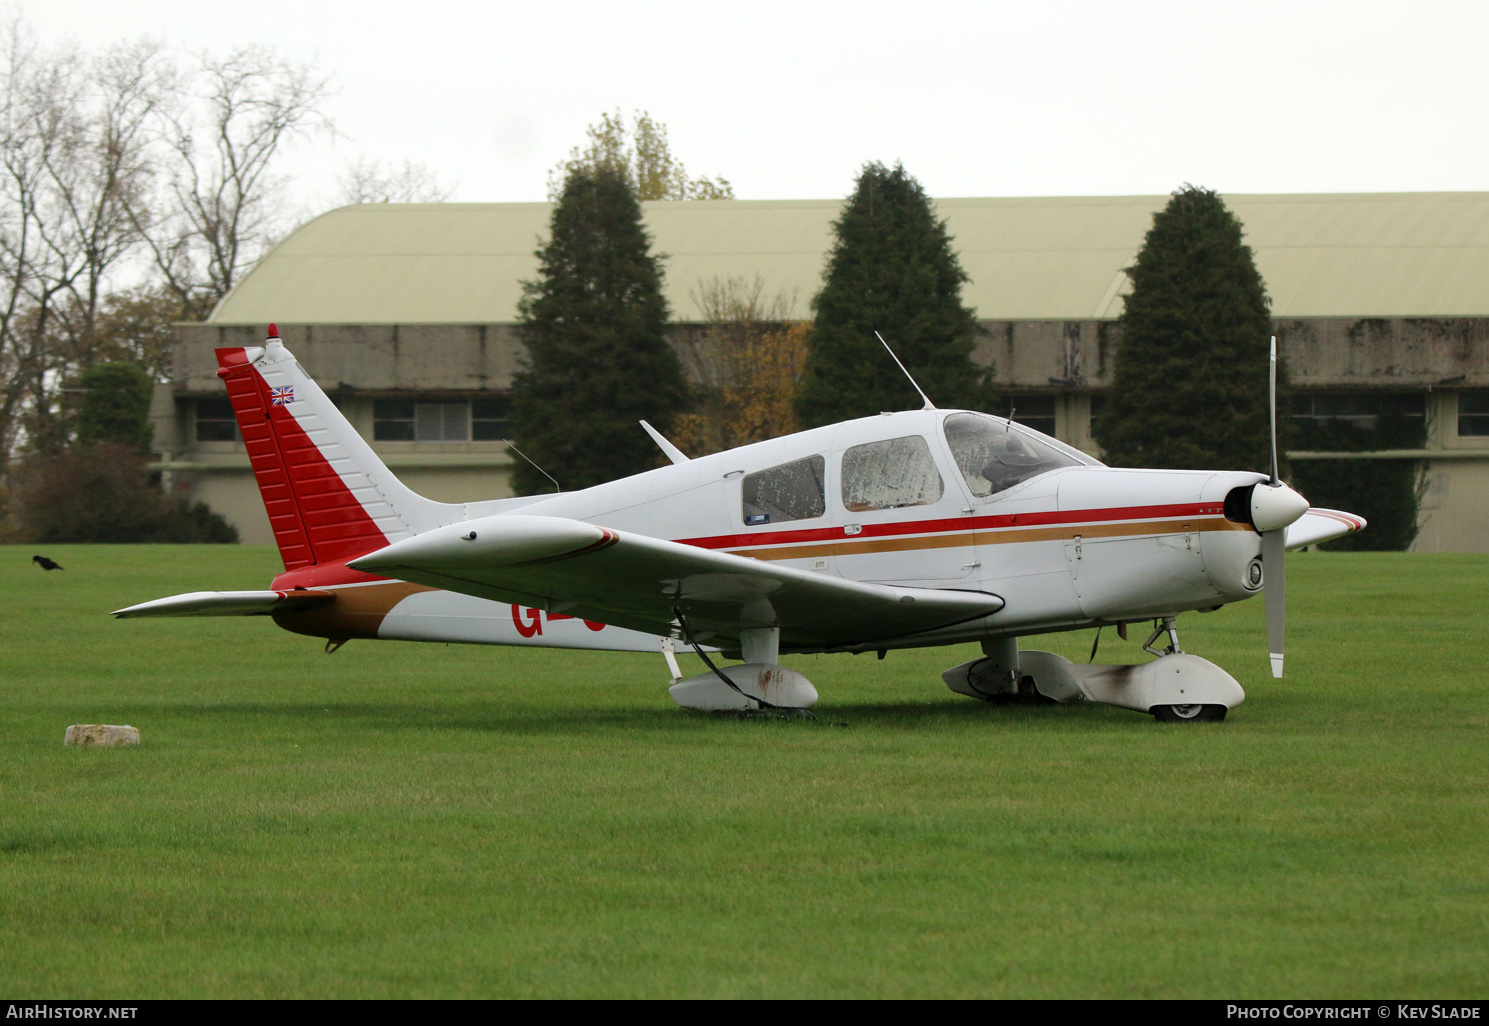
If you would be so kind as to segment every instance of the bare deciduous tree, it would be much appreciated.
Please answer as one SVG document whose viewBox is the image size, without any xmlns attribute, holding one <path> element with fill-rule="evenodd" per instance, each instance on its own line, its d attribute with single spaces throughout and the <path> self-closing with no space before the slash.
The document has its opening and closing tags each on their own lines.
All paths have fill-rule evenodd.
<svg viewBox="0 0 1489 1026">
<path fill-rule="evenodd" d="M 90 60 L 73 45 L 48 50 L 38 45 L 18 19 L 8 24 L 0 48 L 0 270 L 4 288 L 0 306 L 0 472 L 22 432 L 35 448 L 55 448 L 65 435 L 51 405 L 57 381 L 67 368 L 92 362 L 99 308 L 109 274 L 139 239 L 131 211 L 149 186 L 148 121 L 158 108 L 171 82 L 157 45 L 147 41 L 117 46 Z"/>
<path fill-rule="evenodd" d="M 69 345 L 68 359 L 83 365 L 94 363 L 97 319 L 111 271 L 140 241 L 132 211 L 140 206 L 150 187 L 149 122 L 173 87 L 174 71 L 155 42 L 143 41 L 111 47 L 98 58 L 76 66 L 79 71 L 70 93 L 56 98 L 70 105 L 75 114 L 65 136 L 67 146 L 56 149 L 47 165 L 49 185 L 57 201 L 57 230 L 51 238 L 57 264 L 75 272 L 67 275 L 68 302 L 57 309 L 57 318 Z"/>
<path fill-rule="evenodd" d="M 4 286 L 3 307 L 0 311 L 0 439 L 0 461 L 7 461 L 15 444 L 26 399 L 48 369 L 37 344 L 45 327 L 44 317 L 39 326 L 34 305 L 39 297 L 49 304 L 55 288 L 45 284 L 45 250 L 38 225 L 46 204 L 42 197 L 49 135 L 56 117 L 48 98 L 44 55 L 18 19 L 6 25 L 0 84 L 0 219 L 0 259 L 3 263 Z"/>
<path fill-rule="evenodd" d="M 139 221 L 159 271 L 186 313 L 202 315 L 224 296 L 273 243 L 284 225 L 274 202 L 285 184 L 274 172 L 275 161 L 295 138 L 332 127 L 320 108 L 328 93 L 328 81 L 307 65 L 283 59 L 262 45 L 249 45 L 221 57 L 199 56 L 197 73 L 184 79 L 195 87 L 181 92 L 162 118 L 162 140 L 169 153 L 166 196 L 153 217 L 141 210 Z"/>
<path fill-rule="evenodd" d="M 348 205 L 370 203 L 438 203 L 450 200 L 454 192 L 454 186 L 444 184 L 434 172 L 421 162 L 406 160 L 400 165 L 391 165 L 385 169 L 378 160 L 363 157 L 349 164 L 346 171 L 338 180 L 340 188 L 339 205 Z"/>
<path fill-rule="evenodd" d="M 290 224 L 279 163 L 292 142 L 331 127 L 322 110 L 328 83 L 309 66 L 281 58 L 262 46 L 245 46 L 222 56 L 200 55 L 187 63 L 147 38 L 88 53 L 73 43 L 45 47 L 16 16 L 0 27 L 0 495 L 15 454 L 54 451 L 69 443 L 68 401 L 78 398 L 72 383 L 80 371 L 100 361 L 135 361 L 161 381 L 169 368 L 172 321 L 204 317 Z M 442 201 L 453 191 L 424 166 L 410 161 L 388 168 L 363 160 L 342 183 L 354 201 Z"/>
</svg>

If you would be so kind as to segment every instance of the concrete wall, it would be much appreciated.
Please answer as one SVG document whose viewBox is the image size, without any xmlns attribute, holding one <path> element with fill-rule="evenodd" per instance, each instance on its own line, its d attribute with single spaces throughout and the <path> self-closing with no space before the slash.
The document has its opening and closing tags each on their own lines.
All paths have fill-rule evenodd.
<svg viewBox="0 0 1489 1026">
<path fill-rule="evenodd" d="M 1303 388 L 1376 389 L 1484 388 L 1489 386 L 1489 318 L 1442 320 L 1405 318 L 1387 319 L 1318 318 L 1279 320 L 1274 326 L 1291 384 Z M 974 357 L 983 365 L 993 364 L 999 381 L 1012 387 L 1057 390 L 1105 388 L 1110 384 L 1120 327 L 1115 321 L 1055 321 L 983 322 Z"/>
<path fill-rule="evenodd" d="M 174 472 L 174 490 L 194 502 L 202 502 L 221 515 L 238 530 L 241 542 L 247 544 L 272 544 L 274 539 L 257 485 L 245 459 L 243 469 L 206 472 Z"/>
<path fill-rule="evenodd" d="M 1410 550 L 1421 552 L 1489 552 L 1489 458 L 1482 460 L 1428 460 L 1425 465 L 1425 488 L 1419 518 L 1419 534 Z"/>
<path fill-rule="evenodd" d="M 359 390 L 379 392 L 420 391 L 505 391 L 509 388 L 521 347 L 514 325 L 284 325 L 280 338 L 327 393 L 336 392 L 343 383 Z M 178 392 L 194 394 L 222 394 L 213 348 L 264 344 L 265 326 L 175 325 L 174 385 Z"/>
<path fill-rule="evenodd" d="M 522 350 L 515 325 L 284 325 L 280 332 L 287 346 L 329 393 L 342 383 L 372 392 L 508 390 Z M 1274 325 L 1292 384 L 1309 388 L 1433 388 L 1448 382 L 1461 388 L 1489 388 L 1489 318 L 1442 319 L 1283 319 Z M 974 356 L 981 365 L 993 364 L 999 381 L 1013 387 L 1058 390 L 1105 388 L 1109 383 L 1120 329 L 1115 321 L 982 321 Z M 213 347 L 263 344 L 262 326 L 177 325 L 174 388 L 182 393 L 215 394 L 220 390 Z"/>
<path fill-rule="evenodd" d="M 1475 388 L 1489 387 L 1489 318 L 1467 318 L 1446 320 L 1411 318 L 1377 319 L 1324 318 L 1278 321 L 1276 329 L 1294 386 L 1360 389 L 1428 389 L 1450 384 L 1454 387 Z"/>
</svg>

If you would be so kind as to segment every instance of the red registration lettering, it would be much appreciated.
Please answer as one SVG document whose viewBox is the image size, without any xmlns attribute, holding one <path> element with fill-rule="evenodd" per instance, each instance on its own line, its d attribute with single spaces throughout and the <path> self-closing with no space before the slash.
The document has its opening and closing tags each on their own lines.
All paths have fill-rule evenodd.
<svg viewBox="0 0 1489 1026">
<path fill-rule="evenodd" d="M 527 609 L 525 619 L 518 604 L 513 604 L 511 608 L 514 625 L 521 636 L 529 638 L 542 634 L 541 615 L 539 610 L 531 607 Z"/>
</svg>

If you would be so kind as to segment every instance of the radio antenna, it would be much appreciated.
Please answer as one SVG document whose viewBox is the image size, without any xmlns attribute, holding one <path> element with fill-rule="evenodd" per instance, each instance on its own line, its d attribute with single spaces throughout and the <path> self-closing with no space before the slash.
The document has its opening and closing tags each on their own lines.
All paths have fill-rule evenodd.
<svg viewBox="0 0 1489 1026">
<path fill-rule="evenodd" d="M 937 409 L 896 355 L 880 333 L 876 329 L 874 333 L 902 372 L 924 401 L 923 410 L 933 410 Z"/>
<path fill-rule="evenodd" d="M 539 466 L 529 457 L 519 449 L 515 445 L 510 439 L 502 439 L 514 453 L 515 452 L 555 485 L 555 493 L 561 493 L 562 489 L 557 480 L 550 475 Z"/>
</svg>

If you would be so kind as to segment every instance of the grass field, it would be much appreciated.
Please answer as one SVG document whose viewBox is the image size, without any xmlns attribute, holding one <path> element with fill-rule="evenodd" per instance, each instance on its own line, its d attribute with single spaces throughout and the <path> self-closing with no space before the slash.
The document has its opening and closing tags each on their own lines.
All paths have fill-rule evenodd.
<svg viewBox="0 0 1489 1026">
<path fill-rule="evenodd" d="M 669 700 L 661 657 L 354 642 L 334 656 L 262 619 L 112 622 L 105 610 L 189 589 L 265 587 L 278 559 L 262 547 L 72 547 L 46 550 L 68 569 L 43 574 L 24 549 L 0 548 L 0 746 L 0 995 L 11 997 L 508 996 L 1481 997 L 1489 992 L 1489 557 L 1306 553 L 1291 559 L 1288 680 L 1268 676 L 1260 602 L 1181 619 L 1183 646 L 1232 670 L 1250 696 L 1223 724 L 1164 725 L 1106 707 L 992 707 L 949 694 L 937 675 L 974 649 L 791 659 L 822 692 L 819 722 L 739 721 L 680 711 Z M 71 722 L 134 723 L 145 740 L 137 749 L 66 749 L 61 734 Z M 1090 631 L 1025 642 L 1084 660 Z M 1139 648 L 1106 632 L 1100 659 L 1136 662 Z"/>
</svg>

